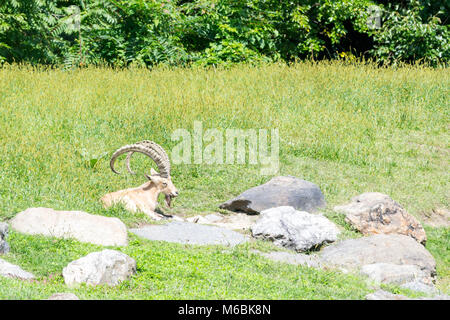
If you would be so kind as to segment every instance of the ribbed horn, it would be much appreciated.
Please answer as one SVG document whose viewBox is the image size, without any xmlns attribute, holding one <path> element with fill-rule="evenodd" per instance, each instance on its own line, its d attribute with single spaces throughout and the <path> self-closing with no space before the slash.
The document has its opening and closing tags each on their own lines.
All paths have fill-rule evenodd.
<svg viewBox="0 0 450 320">
<path fill-rule="evenodd" d="M 162 158 L 163 158 L 167 168 L 168 174 L 170 177 L 170 162 L 167 154 L 163 148 L 161 146 L 154 142 L 149 140 L 144 140 L 139 142 L 135 143 L 137 145 L 141 145 L 148 146 L 158 152 Z M 126 158 L 126 167 L 130 174 L 137 174 L 131 169 L 130 165 L 130 162 L 131 158 L 134 153 L 134 151 L 133 151 L 129 153 L 128 154 Z"/>
<path fill-rule="evenodd" d="M 160 145 L 150 141 L 152 143 L 138 143 L 130 145 L 126 145 L 122 147 L 115 151 L 111 158 L 110 165 L 112 171 L 117 174 L 121 174 L 114 169 L 114 164 L 117 158 L 121 155 L 125 153 L 130 153 L 126 158 L 131 158 L 131 154 L 135 152 L 143 153 L 151 158 L 155 162 L 158 167 L 158 170 L 161 176 L 167 178 L 170 176 L 170 163 L 167 155 Z M 130 167 L 128 170 L 132 172 Z"/>
</svg>

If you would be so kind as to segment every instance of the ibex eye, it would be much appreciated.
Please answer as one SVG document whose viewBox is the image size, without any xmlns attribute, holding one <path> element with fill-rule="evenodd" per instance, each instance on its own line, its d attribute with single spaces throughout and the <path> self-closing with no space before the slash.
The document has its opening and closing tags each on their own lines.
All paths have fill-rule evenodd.
<svg viewBox="0 0 450 320">
<path fill-rule="evenodd" d="M 162 183 L 163 187 L 167 187 L 167 183 L 163 183 L 163 185 Z"/>
</svg>

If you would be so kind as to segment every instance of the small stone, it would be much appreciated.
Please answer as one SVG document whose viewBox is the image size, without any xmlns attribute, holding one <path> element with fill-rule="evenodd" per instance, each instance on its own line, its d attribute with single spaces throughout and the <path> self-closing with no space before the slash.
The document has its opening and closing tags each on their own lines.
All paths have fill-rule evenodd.
<svg viewBox="0 0 450 320">
<path fill-rule="evenodd" d="M 23 269 L 16 265 L 10 263 L 4 260 L 0 259 L 0 276 L 11 278 L 16 278 L 24 280 L 28 280 L 33 279 L 35 278 L 33 274 L 23 270 Z"/>
<path fill-rule="evenodd" d="M 299 252 L 316 248 L 325 243 L 336 241 L 339 231 L 335 225 L 325 217 L 321 215 L 312 214 L 302 211 L 296 211 L 293 207 L 283 206 L 262 211 L 260 217 L 251 228 L 252 234 L 255 238 L 259 238 L 273 241 L 275 245 L 285 247 Z"/>
<path fill-rule="evenodd" d="M 68 264 L 63 270 L 63 275 L 65 282 L 69 287 L 77 284 L 84 283 L 91 285 L 100 285 L 104 284 L 114 286 L 127 279 L 136 273 L 136 261 L 120 251 L 106 249 L 106 250 L 91 253 L 83 257 Z"/>
</svg>

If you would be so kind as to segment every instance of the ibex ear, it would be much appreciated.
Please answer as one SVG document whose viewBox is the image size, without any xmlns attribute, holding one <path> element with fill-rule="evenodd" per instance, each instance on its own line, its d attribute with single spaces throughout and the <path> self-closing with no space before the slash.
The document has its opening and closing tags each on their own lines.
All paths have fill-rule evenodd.
<svg viewBox="0 0 450 320">
<path fill-rule="evenodd" d="M 151 167 L 150 174 L 153 175 L 158 175 L 158 172 L 152 168 Z"/>
</svg>

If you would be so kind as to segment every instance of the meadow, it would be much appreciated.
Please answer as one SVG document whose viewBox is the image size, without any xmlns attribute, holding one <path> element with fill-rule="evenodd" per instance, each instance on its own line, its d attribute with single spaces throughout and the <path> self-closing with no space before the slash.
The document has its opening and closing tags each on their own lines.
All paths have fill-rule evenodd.
<svg viewBox="0 0 450 320">
<path fill-rule="evenodd" d="M 316 183 L 325 195 L 327 206 L 324 213 L 343 229 L 341 238 L 360 237 L 332 208 L 363 192 L 375 191 L 388 194 L 425 225 L 428 238 L 427 248 L 436 259 L 438 276 L 437 287 L 448 294 L 450 283 L 450 228 L 431 224 L 436 211 L 449 209 L 449 147 L 450 75 L 447 70 L 413 66 L 394 68 L 378 68 L 369 64 L 347 64 L 340 62 L 304 62 L 290 65 L 270 64 L 257 67 L 241 65 L 226 69 L 167 68 L 141 69 L 86 68 L 68 71 L 12 65 L 0 68 L 0 221 L 8 221 L 17 213 L 30 207 L 49 207 L 59 210 L 80 210 L 95 214 L 118 217 L 130 227 L 152 222 L 142 214 L 130 214 L 119 206 L 105 210 L 99 200 L 104 193 L 139 185 L 145 181 L 142 175 L 114 175 L 109 168 L 109 156 L 120 146 L 146 139 L 153 140 L 169 151 L 178 143 L 171 140 L 172 131 L 180 128 L 192 130 L 194 121 L 202 121 L 204 128 L 269 129 L 278 128 L 280 139 L 280 175 L 291 175 Z M 12 251 L 2 258 L 38 275 L 38 280 L 31 282 L 0 278 L 0 299 L 43 299 L 56 292 L 73 292 L 83 299 L 361 299 L 374 288 L 357 275 L 292 266 L 270 261 L 251 253 L 252 249 L 279 250 L 271 244 L 257 240 L 229 249 L 214 246 L 200 247 L 148 241 L 131 235 L 129 247 L 117 248 L 138 260 L 138 274 L 115 288 L 103 287 L 66 289 L 61 273 L 62 268 L 72 261 L 100 248 L 75 241 L 23 235 L 11 230 L 9 240 Z M 184 217 L 220 211 L 217 205 L 247 189 L 268 181 L 272 176 L 261 175 L 259 166 L 232 164 L 217 165 L 197 164 L 172 164 L 172 179 L 181 193 L 168 210 L 160 198 L 161 210 Z M 133 159 L 133 168 L 139 172 L 149 171 L 150 161 L 137 153 Z M 418 294 L 390 286 L 390 291 L 413 296 Z M 124 173 L 124 160 L 117 165 Z"/>
</svg>

